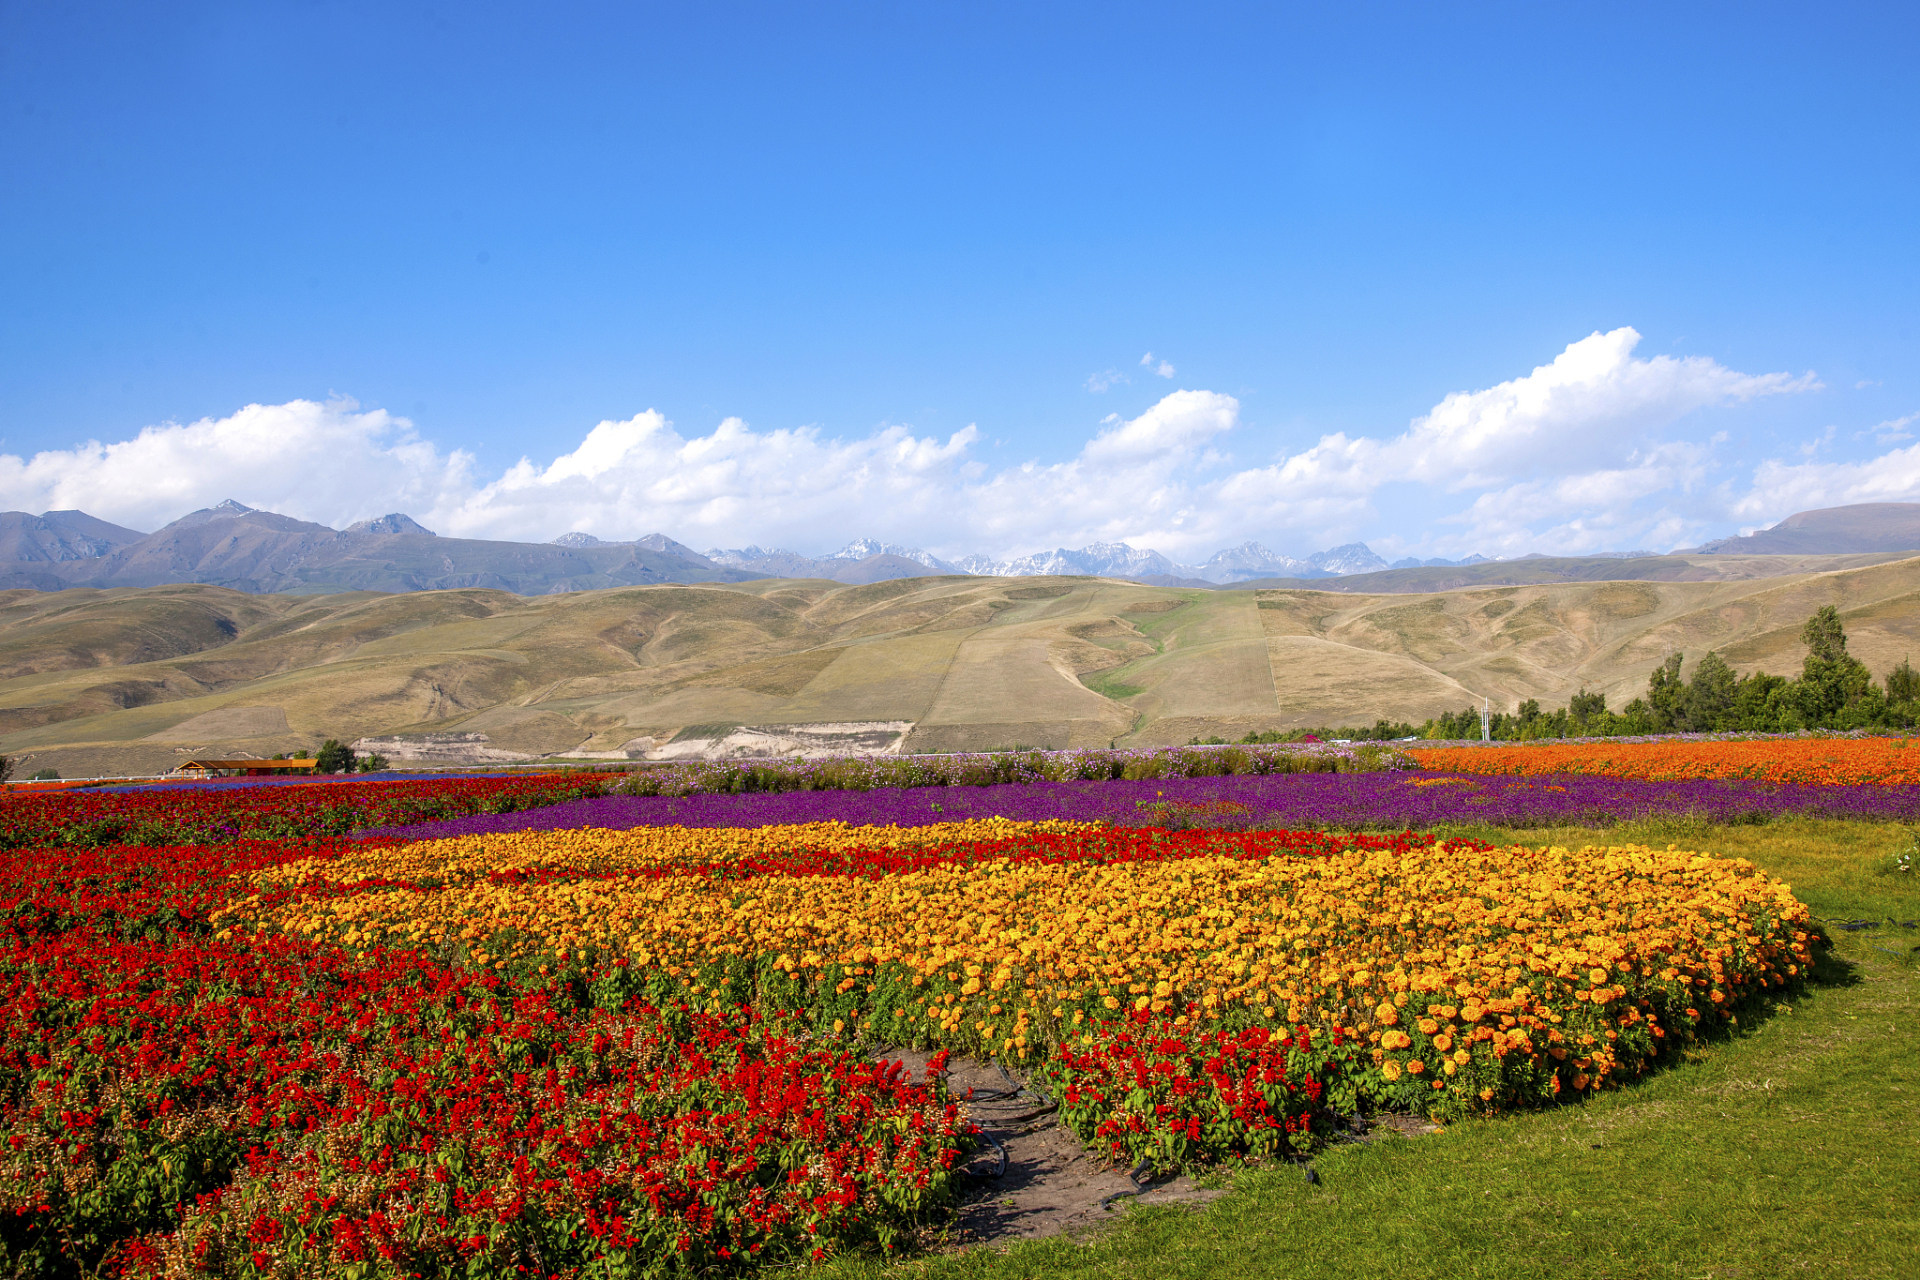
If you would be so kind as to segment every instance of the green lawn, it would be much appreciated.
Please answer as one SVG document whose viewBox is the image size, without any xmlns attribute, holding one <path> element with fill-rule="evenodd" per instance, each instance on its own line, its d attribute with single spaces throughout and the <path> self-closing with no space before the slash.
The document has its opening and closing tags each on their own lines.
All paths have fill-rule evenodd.
<svg viewBox="0 0 1920 1280">
<path fill-rule="evenodd" d="M 1811 984 L 1764 1017 L 1744 1017 L 1740 1034 L 1696 1049 L 1684 1061 L 1622 1090 L 1554 1111 L 1466 1121 L 1441 1134 L 1334 1148 L 1317 1157 L 1318 1187 L 1291 1169 L 1241 1172 L 1230 1195 L 1203 1211 L 1133 1208 L 1089 1241 L 1059 1239 L 925 1257 L 888 1267 L 872 1260 L 844 1259 L 834 1274 L 986 1278 L 1079 1274 L 1144 1278 L 1351 1277 L 1711 1277 L 1844 1276 L 1851 1280 L 1920 1276 L 1920 965 L 1920 930 L 1834 932 L 1834 950 Z M 1797 821 L 1762 827 L 1636 830 L 1625 835 L 1751 859 L 1793 886 L 1817 917 L 1920 919 L 1920 875 L 1900 876 L 1885 869 L 1910 835 L 1899 827 Z M 1525 834 L 1526 842 L 1624 843 L 1620 833 L 1564 830 Z"/>
</svg>

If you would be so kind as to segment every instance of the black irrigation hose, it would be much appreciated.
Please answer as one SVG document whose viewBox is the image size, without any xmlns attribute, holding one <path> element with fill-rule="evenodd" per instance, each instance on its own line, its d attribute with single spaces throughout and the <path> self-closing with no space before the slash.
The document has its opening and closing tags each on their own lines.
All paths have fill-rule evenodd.
<svg viewBox="0 0 1920 1280">
<path fill-rule="evenodd" d="M 1825 917 L 1814 917 L 1819 921 L 1833 925 L 1841 931 L 1852 932 L 1859 932 L 1883 927 L 1879 921 L 1875 920 L 1856 919 L 1848 921 L 1841 921 L 1835 918 Z M 1888 928 L 1913 929 L 1920 928 L 1920 921 L 1898 922 L 1889 917 L 1883 926 Z"/>
<path fill-rule="evenodd" d="M 1920 921 L 1899 922 L 1888 917 L 1883 927 L 1879 921 L 1860 919 L 1845 921 L 1827 917 L 1814 917 L 1821 922 L 1831 924 L 1840 931 L 1858 933 L 1884 928 L 1908 930 L 1920 928 Z M 1904 959 L 1920 948 L 1915 948 L 1909 952 L 1885 947 L 1870 941 L 1870 946 L 1887 954 Z"/>
<path fill-rule="evenodd" d="M 1038 1102 L 1049 1106 L 1053 1105 L 1045 1095 L 1017 1082 L 1006 1070 L 996 1057 L 989 1060 L 1009 1087 L 1003 1090 L 985 1089 L 974 1088 L 969 1094 L 969 1100 L 997 1101 L 1015 1098 L 1024 1093 Z"/>
<path fill-rule="evenodd" d="M 982 1130 L 978 1135 L 993 1147 L 999 1158 L 999 1165 L 992 1174 L 977 1175 L 993 1179 L 999 1179 L 1005 1174 L 1008 1163 L 1008 1156 L 1004 1147 L 990 1134 Z"/>
</svg>

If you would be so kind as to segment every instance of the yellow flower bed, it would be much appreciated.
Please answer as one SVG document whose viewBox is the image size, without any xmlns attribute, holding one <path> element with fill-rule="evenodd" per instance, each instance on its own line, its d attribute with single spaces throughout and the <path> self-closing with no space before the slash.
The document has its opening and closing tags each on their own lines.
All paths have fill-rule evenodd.
<svg viewBox="0 0 1920 1280">
<path fill-rule="evenodd" d="M 1095 825 L 1055 820 L 1026 822 L 997 817 L 912 827 L 852 825 L 837 821 L 744 828 L 647 827 L 619 830 L 591 828 L 456 837 L 394 845 L 368 844 L 346 854 L 298 860 L 257 873 L 250 880 L 260 890 L 318 881 L 346 884 L 367 880 L 458 881 L 519 872 L 561 871 L 600 874 L 735 863 L 799 850 L 916 849 L 1007 839 L 1034 831 L 1062 833 L 1093 829 Z"/>
<path fill-rule="evenodd" d="M 494 847 L 498 866 L 652 867 L 652 874 L 542 884 L 454 883 L 438 888 L 304 895 L 243 905 L 229 922 L 363 944 L 455 949 L 480 966 L 566 966 L 666 998 L 799 1010 L 825 1031 L 1025 1057 L 1067 1037 L 1074 1026 L 1129 1010 L 1168 1012 L 1180 1026 L 1307 1024 L 1345 1037 L 1364 1090 L 1389 1100 L 1500 1106 L 1618 1082 L 1745 996 L 1783 984 L 1809 963 L 1806 907 L 1747 862 L 1641 847 L 1476 850 L 1464 847 L 1249 858 L 1235 833 L 1187 833 L 1194 855 L 1135 861 L 1053 862 L 1004 857 L 878 876 L 690 873 L 670 870 L 681 840 L 759 852 L 801 837 L 762 832 L 569 832 L 444 842 L 477 861 Z M 403 867 L 445 868 L 453 851 L 409 847 L 367 852 L 391 879 Z M 1110 829 L 1082 834 L 1106 859 L 1145 834 Z"/>
</svg>

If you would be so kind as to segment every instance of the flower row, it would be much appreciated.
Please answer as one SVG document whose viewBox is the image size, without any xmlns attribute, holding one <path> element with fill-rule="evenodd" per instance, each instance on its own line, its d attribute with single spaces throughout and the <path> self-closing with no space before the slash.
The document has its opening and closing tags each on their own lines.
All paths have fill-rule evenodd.
<svg viewBox="0 0 1920 1280">
<path fill-rule="evenodd" d="M 745 828 L 717 827 L 692 830 L 659 827 L 625 831 L 590 828 L 396 842 L 390 840 L 370 841 L 273 866 L 250 877 L 254 888 L 268 890 L 319 881 L 346 884 L 372 880 L 426 887 L 482 879 L 509 883 L 533 876 L 545 879 L 715 867 L 733 872 L 774 863 L 797 851 L 827 856 L 822 865 L 837 869 L 845 864 L 831 856 L 843 852 L 900 851 L 990 843 L 1037 831 L 1069 833 L 1091 825 L 1063 822 L 1020 822 L 997 817 L 910 827 L 847 824 L 837 821 Z"/>
<path fill-rule="evenodd" d="M 603 795 L 620 775 L 576 773 L 529 776 L 437 778 L 351 782 L 323 781 L 233 788 L 187 787 L 129 790 L 94 789 L 8 797 L 0 809 L 0 850 L 39 847 L 96 847 L 108 845 L 202 845 L 249 839 L 305 839 L 346 834 L 359 829 L 481 815 L 497 815 Z"/>
<path fill-rule="evenodd" d="M 1658 740 L 1635 742 L 1599 740 L 1478 747 L 1413 748 L 1413 753 L 1423 769 L 1482 774 L 1550 775 L 1574 774 L 1660 781 L 1715 779 L 1818 786 L 1889 785 L 1920 786 L 1920 750 L 1909 750 L 1907 738 L 1823 736 L 1711 741 Z"/>
<path fill-rule="evenodd" d="M 751 759 L 646 765 L 631 775 L 619 789 L 633 796 L 670 796 L 834 790 L 916 789 L 930 787 L 976 787 L 1006 784 L 1393 770 L 1416 767 L 1405 754 L 1385 744 L 1316 742 L 1151 748 L 1044 750 L 914 756 L 865 756 L 786 760 Z"/>
<path fill-rule="evenodd" d="M 1545 777 L 1490 777 L 1484 773 L 1377 772 L 1010 785 L 983 787 L 663 797 L 604 796 L 528 811 L 385 828 L 366 834 L 419 839 L 593 827 L 610 829 L 755 827 L 839 821 L 856 826 L 913 826 L 1004 817 L 1020 821 L 1180 826 L 1403 830 L 1468 825 L 1511 827 L 1576 825 L 1605 826 L 1638 819 L 1683 816 L 1730 823 L 1797 815 L 1902 822 L 1920 818 L 1920 785 L 1839 786 L 1786 785 L 1741 781 L 1654 781 L 1568 774 Z"/>
</svg>

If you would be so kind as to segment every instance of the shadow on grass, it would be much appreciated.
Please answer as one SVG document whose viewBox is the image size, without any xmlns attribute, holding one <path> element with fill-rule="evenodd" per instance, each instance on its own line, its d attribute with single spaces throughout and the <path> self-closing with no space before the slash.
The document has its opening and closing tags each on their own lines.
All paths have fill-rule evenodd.
<svg viewBox="0 0 1920 1280">
<path fill-rule="evenodd" d="M 1824 925 L 1816 923 L 1809 928 L 1809 939 L 1812 944 L 1813 962 L 1806 975 L 1807 982 L 1813 986 L 1824 988 L 1845 988 L 1859 986 L 1865 979 L 1858 965 L 1837 955 L 1835 940 Z"/>
</svg>

